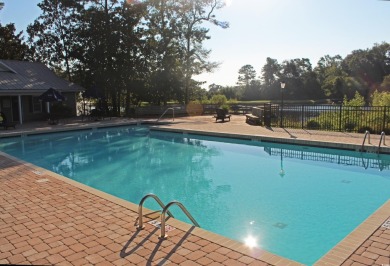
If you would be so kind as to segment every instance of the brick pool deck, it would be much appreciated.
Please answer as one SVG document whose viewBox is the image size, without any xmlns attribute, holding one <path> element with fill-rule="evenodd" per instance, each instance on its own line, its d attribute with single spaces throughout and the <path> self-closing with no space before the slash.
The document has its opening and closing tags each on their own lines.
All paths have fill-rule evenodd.
<svg viewBox="0 0 390 266">
<path fill-rule="evenodd" d="M 0 152 L 0 264 L 69 265 L 300 265 L 300 264 L 259 249 L 251 249 L 240 243 L 170 218 L 167 223 L 177 229 L 170 231 L 168 240 L 159 240 L 160 230 L 146 222 L 158 218 L 158 213 L 146 211 L 145 220 L 146 230 L 137 230 L 137 205 L 125 201 L 96 190 L 36 166 L 24 162 Z M 359 134 L 332 132 L 309 131 L 296 129 L 269 128 L 247 125 L 243 116 L 233 116 L 231 122 L 217 123 L 209 116 L 177 118 L 173 123 L 166 123 L 156 126 L 164 130 L 174 130 L 182 132 L 214 134 L 261 140 L 317 145 L 355 149 L 361 147 L 363 136 Z M 349 235 L 315 264 L 320 265 L 390 265 L 390 199 Z M 15 130 L 0 130 L 0 137 L 6 136 L 108 126 L 122 125 L 138 122 L 130 119 L 114 119 L 99 121 L 89 121 L 69 120 L 53 127 L 43 123 L 31 123 L 17 127 Z M 367 149 L 374 152 L 379 141 L 379 136 L 371 136 L 371 144 L 367 144 Z M 384 146 L 383 150 L 388 151 L 389 146 Z"/>
</svg>

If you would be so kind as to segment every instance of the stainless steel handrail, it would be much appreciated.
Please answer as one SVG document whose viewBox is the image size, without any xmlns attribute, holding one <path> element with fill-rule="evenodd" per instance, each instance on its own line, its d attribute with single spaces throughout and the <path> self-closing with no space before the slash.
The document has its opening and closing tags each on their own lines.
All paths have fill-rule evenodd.
<svg viewBox="0 0 390 266">
<path fill-rule="evenodd" d="M 144 229 L 145 226 L 143 224 L 143 211 L 142 213 L 143 208 L 143 204 L 147 198 L 152 198 L 156 200 L 156 201 L 161 207 L 163 209 L 166 207 L 159 198 L 159 197 L 154 194 L 150 193 L 150 194 L 145 195 L 141 200 L 138 207 L 138 224 L 137 229 L 142 230 L 140 229 Z M 169 211 L 168 212 L 169 216 L 174 217 Z"/>
<path fill-rule="evenodd" d="M 370 132 L 367 130 L 365 133 L 361 148 L 361 151 L 364 151 L 364 145 L 368 134 L 368 143 L 371 144 L 370 139 Z"/>
<path fill-rule="evenodd" d="M 386 145 L 385 142 L 385 132 L 383 131 L 382 130 L 381 135 L 377 151 L 378 154 L 382 143 L 382 138 L 383 140 L 383 144 Z"/>
<path fill-rule="evenodd" d="M 169 236 L 165 233 L 165 216 L 168 211 L 168 210 L 172 205 L 176 205 L 180 207 L 181 209 L 192 222 L 195 226 L 200 227 L 200 226 L 188 211 L 184 206 L 183 204 L 177 201 L 172 201 L 165 206 L 161 214 L 161 234 L 159 238 L 161 239 L 165 239 Z"/>
<path fill-rule="evenodd" d="M 176 108 L 167 108 L 163 113 L 157 120 L 157 122 L 166 114 L 168 110 L 172 110 L 172 112 L 173 116 L 172 121 L 174 121 L 174 109 Z"/>
</svg>

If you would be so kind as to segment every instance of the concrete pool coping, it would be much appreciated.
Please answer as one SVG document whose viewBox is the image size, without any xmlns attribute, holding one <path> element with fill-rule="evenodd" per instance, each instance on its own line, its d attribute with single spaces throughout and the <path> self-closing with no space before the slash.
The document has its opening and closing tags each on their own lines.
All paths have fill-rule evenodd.
<svg viewBox="0 0 390 266">
<path fill-rule="evenodd" d="M 360 252 L 359 249 L 364 248 L 368 249 L 370 247 L 363 247 L 364 243 L 373 236 L 379 238 L 375 234 L 382 229 L 382 225 L 390 215 L 390 201 L 388 201 L 342 241 L 317 262 L 317 265 L 338 265 L 345 263 L 349 260 L 359 262 L 359 255 L 362 262 L 366 258 L 363 254 L 356 254 L 356 251 Z M 194 235 L 215 243 L 219 243 L 226 248 L 237 251 L 248 256 L 257 258 L 272 265 L 299 265 L 294 262 L 287 260 L 267 252 L 259 251 L 253 256 L 254 251 L 249 249 L 241 243 L 220 236 L 178 221 L 169 219 L 169 224 L 176 227 L 184 232 L 189 232 Z M 138 206 L 109 195 L 105 193 L 87 187 L 69 179 L 30 164 L 25 164 L 26 166 L 31 167 L 48 175 L 85 191 L 106 199 L 117 204 L 136 212 Z M 178 131 L 188 133 L 202 133 L 215 134 L 219 133 L 212 130 L 208 131 L 193 127 L 194 121 L 190 119 L 190 124 L 183 119 L 175 123 L 158 126 L 160 130 Z M 239 136 L 250 139 L 258 140 L 261 136 L 251 133 L 250 130 L 243 130 L 239 124 L 241 134 L 234 131 L 224 130 L 220 127 L 229 127 L 229 123 L 212 123 L 213 126 L 217 125 L 220 135 L 235 137 Z M 87 129 L 110 126 L 119 126 L 139 123 L 141 121 L 125 121 L 119 122 L 89 125 L 82 127 L 77 126 L 65 128 L 56 128 L 56 131 Z M 279 134 L 275 134 L 275 136 L 263 136 L 262 140 L 281 142 L 278 140 L 283 139 L 296 143 L 300 141 L 306 145 L 313 142 L 321 145 L 321 141 L 317 140 L 294 138 L 285 138 Z M 47 130 L 27 130 L 17 133 L 17 135 L 26 134 L 26 135 L 40 133 L 50 133 L 54 131 L 49 129 Z M 338 142 L 331 142 L 329 143 L 346 144 L 350 150 L 360 146 L 359 144 Z M 204 117 L 195 120 L 195 125 L 200 125 L 204 127 L 203 121 Z M 390 246 L 385 237 L 380 243 Z M 390 230 L 386 229 L 384 235 L 390 235 Z M 379 254 L 377 260 L 382 258 L 383 256 Z M 385 247 L 383 252 L 390 251 Z M 338 137 L 333 137 L 334 141 Z M 373 243 L 378 243 L 378 241 L 373 241 Z M 6 135 L 11 137 L 11 134 Z M 294 132 L 295 135 L 299 135 Z"/>
</svg>

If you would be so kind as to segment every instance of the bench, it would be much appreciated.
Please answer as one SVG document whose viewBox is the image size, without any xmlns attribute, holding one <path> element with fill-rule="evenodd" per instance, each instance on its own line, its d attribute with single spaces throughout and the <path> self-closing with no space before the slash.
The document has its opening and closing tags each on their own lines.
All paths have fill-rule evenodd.
<svg viewBox="0 0 390 266">
<path fill-rule="evenodd" d="M 246 114 L 246 123 L 251 124 L 258 125 L 262 125 L 263 119 L 263 111 L 262 109 L 257 107 L 253 107 L 252 110 L 251 114 Z"/>
<path fill-rule="evenodd" d="M 246 123 L 250 124 L 261 125 L 262 123 L 262 118 L 252 114 L 246 114 Z"/>
</svg>

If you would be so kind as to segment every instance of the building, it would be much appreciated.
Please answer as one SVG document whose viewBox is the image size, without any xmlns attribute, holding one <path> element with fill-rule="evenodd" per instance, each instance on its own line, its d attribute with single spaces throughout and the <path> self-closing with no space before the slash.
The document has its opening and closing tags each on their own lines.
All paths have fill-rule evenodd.
<svg viewBox="0 0 390 266">
<path fill-rule="evenodd" d="M 0 111 L 4 113 L 9 121 L 17 122 L 21 124 L 27 121 L 33 121 L 42 120 L 47 117 L 47 112 L 46 103 L 39 100 L 38 97 L 50 88 L 53 88 L 61 93 L 67 99 L 62 103 L 71 108 L 73 114 L 76 115 L 76 108 L 77 96 L 80 92 L 85 90 L 83 87 L 65 80 L 59 77 L 42 63 L 11 60 L 0 60 Z"/>
</svg>

